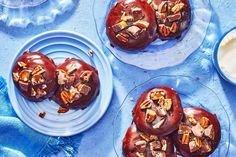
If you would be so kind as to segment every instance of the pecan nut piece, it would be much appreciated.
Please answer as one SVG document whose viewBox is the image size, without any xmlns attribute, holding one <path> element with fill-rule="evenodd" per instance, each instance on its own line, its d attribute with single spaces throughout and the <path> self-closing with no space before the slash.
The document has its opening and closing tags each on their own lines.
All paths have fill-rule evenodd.
<svg viewBox="0 0 236 157">
<path fill-rule="evenodd" d="M 157 129 L 162 127 L 166 120 L 164 117 L 163 119 L 159 121 L 159 122 L 154 125 L 153 126 L 154 129 Z"/>
<path fill-rule="evenodd" d="M 146 117 L 145 118 L 146 122 L 150 123 L 154 121 L 156 118 L 156 112 L 155 111 L 151 109 L 147 109 L 146 113 Z"/>
<path fill-rule="evenodd" d="M 183 3 L 178 3 L 174 5 L 171 10 L 174 14 L 182 10 L 185 4 Z"/>
<path fill-rule="evenodd" d="M 146 100 L 140 104 L 140 109 L 143 110 L 147 109 L 152 107 L 153 103 L 151 100 Z"/>
<path fill-rule="evenodd" d="M 161 34 L 162 35 L 166 37 L 167 36 L 170 34 L 170 27 L 168 27 L 163 24 L 159 24 L 159 31 Z"/>
<path fill-rule="evenodd" d="M 127 26 L 128 28 L 128 24 L 124 21 L 122 21 L 112 26 L 113 31 L 117 33 L 126 28 Z"/>
<path fill-rule="evenodd" d="M 190 137 L 189 133 L 184 133 L 186 134 L 183 134 L 181 142 L 183 144 L 189 144 Z"/>
<path fill-rule="evenodd" d="M 177 31 L 177 23 L 175 22 L 173 22 L 170 28 L 170 30 L 173 34 L 174 33 Z"/>
<path fill-rule="evenodd" d="M 120 33 L 116 35 L 116 38 L 120 41 L 125 43 L 128 42 L 129 39 L 129 35 L 124 33 Z"/>
</svg>

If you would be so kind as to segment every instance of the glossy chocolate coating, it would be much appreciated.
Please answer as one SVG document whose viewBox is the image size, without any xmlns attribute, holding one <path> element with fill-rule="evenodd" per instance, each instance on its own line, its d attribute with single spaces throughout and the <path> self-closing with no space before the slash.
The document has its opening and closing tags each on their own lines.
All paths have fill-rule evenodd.
<svg viewBox="0 0 236 157">
<path fill-rule="evenodd" d="M 55 94 L 53 98 L 53 100 L 59 104 L 63 107 L 75 109 L 79 108 L 82 109 L 86 108 L 97 96 L 99 93 L 99 84 L 98 71 L 94 68 L 88 64 L 81 60 L 73 58 L 67 58 L 64 63 L 61 64 L 57 66 L 57 75 L 59 71 L 63 71 L 68 75 L 65 81 L 63 84 L 59 82 L 61 80 L 58 74 L 58 81 L 59 87 Z M 76 91 L 79 96 L 78 99 L 74 99 L 73 102 L 67 103 L 64 102 L 62 97 L 61 95 L 63 91 L 68 91 L 73 87 L 75 93 Z M 79 85 L 85 85 L 87 88 L 85 92 L 86 94 L 83 93 L 76 90 L 78 86 Z M 88 80 L 86 81 L 81 78 L 82 74 L 87 71 L 87 72 L 91 72 L 91 74 Z M 70 69 L 67 68 L 71 66 L 76 68 L 70 75 L 68 74 Z M 70 82 L 69 80 L 68 78 L 70 78 Z M 64 79 L 63 77 L 62 80 Z M 70 92 L 69 95 L 71 94 Z"/>
<path fill-rule="evenodd" d="M 39 52 L 28 52 L 28 51 L 23 53 L 23 55 L 19 57 L 14 65 L 13 70 L 13 77 L 14 83 L 16 87 L 24 97 L 32 101 L 41 101 L 47 98 L 48 98 L 52 97 L 57 87 L 57 86 L 56 65 L 54 63 L 52 59 L 51 59 Z M 37 84 L 33 85 L 31 81 L 35 75 L 32 73 L 36 67 L 41 67 L 44 72 L 39 75 L 43 77 L 44 82 L 42 83 Z M 28 77 L 28 79 L 24 82 L 29 84 L 24 88 L 22 88 L 21 83 L 19 77 L 17 80 L 16 75 L 20 75 L 20 74 L 23 70 L 30 71 Z M 37 96 L 37 90 L 38 90 L 40 89 L 46 92 L 45 95 L 41 96 Z M 19 66 L 19 63 L 26 64 L 22 67 Z M 34 89 L 36 93 L 35 92 L 32 96 L 32 89 Z"/>
<path fill-rule="evenodd" d="M 139 1 L 141 0 L 132 0 L 134 1 L 126 0 L 121 0 L 116 3 L 110 11 L 107 17 L 106 24 L 106 32 L 109 39 L 110 39 L 111 45 L 116 46 L 118 46 L 124 49 L 131 50 L 143 49 L 147 46 L 154 40 L 156 33 L 157 28 L 155 18 L 155 13 L 151 7 L 145 2 Z M 136 28 L 141 30 L 139 34 L 135 37 L 134 37 L 127 32 L 127 30 L 133 26 L 134 26 L 134 22 L 138 21 L 139 19 L 140 18 L 136 18 L 136 15 L 131 11 L 134 9 L 138 9 L 136 8 L 140 9 L 141 13 L 143 16 L 141 20 L 148 22 L 148 27 L 143 29 L 141 29 L 141 27 Z M 117 32 L 114 31 L 113 26 L 122 21 L 123 21 L 121 18 L 124 13 L 129 16 L 135 17 L 131 20 L 127 22 L 128 26 L 124 29 Z M 124 42 L 123 42 L 116 37 L 118 33 L 123 33 L 128 35 L 128 41 Z"/>
<path fill-rule="evenodd" d="M 186 157 L 205 157 L 210 155 L 217 147 L 220 141 L 221 137 L 220 125 L 218 120 L 215 114 L 213 114 L 201 108 L 189 107 L 187 107 L 183 109 L 184 111 L 184 117 L 182 121 L 183 122 L 185 123 L 186 121 L 186 117 L 193 115 L 195 119 L 199 122 L 202 117 L 207 117 L 212 125 L 213 125 L 215 138 L 214 139 L 211 143 L 212 150 L 210 152 L 206 153 L 202 153 L 200 149 L 196 151 L 191 153 L 189 147 L 189 145 L 183 144 L 182 144 L 180 139 L 181 139 L 180 135 L 178 134 L 178 130 L 173 133 L 172 136 L 173 141 L 176 147 L 181 154 Z"/>
<path fill-rule="evenodd" d="M 157 38 L 164 40 L 168 40 L 173 39 L 180 37 L 182 32 L 187 29 L 190 24 L 191 18 L 191 10 L 189 0 L 153 0 L 150 4 L 152 7 L 156 12 L 157 26 L 158 26 L 157 33 Z M 184 5 L 181 10 L 175 13 L 171 10 L 175 10 L 179 7 L 175 7 L 176 9 L 171 9 L 177 4 L 181 4 L 179 3 L 184 4 Z M 167 1 L 167 8 L 161 11 L 160 6 Z M 172 24 L 176 24 L 176 25 L 171 28 Z M 161 26 L 165 25 L 167 29 L 166 29 Z M 165 7 L 164 5 L 163 9 Z M 146 1 L 148 0 L 144 0 Z"/>
<path fill-rule="evenodd" d="M 139 131 L 133 123 L 128 129 L 123 140 L 123 146 L 122 144 L 123 152 L 124 156 L 127 157 L 136 157 L 136 153 L 139 152 L 139 151 L 135 145 L 135 143 L 141 140 L 144 140 L 139 136 L 143 133 Z M 167 141 L 167 147 L 166 151 L 162 151 L 162 150 L 160 147 L 157 151 L 165 152 L 166 157 L 171 157 L 174 152 L 174 147 L 171 138 L 167 137 L 158 137 L 158 141 L 160 141 L 163 139 Z M 146 148 L 144 152 L 144 157 L 155 157 L 152 155 L 152 151 L 150 150 L 149 143 L 154 141 L 156 140 L 150 140 L 147 144 Z M 149 134 L 144 134 L 150 138 L 151 135 Z"/>
<path fill-rule="evenodd" d="M 164 136 L 169 134 L 171 133 L 177 129 L 180 122 L 181 122 L 183 115 L 183 110 L 182 108 L 180 99 L 176 91 L 168 87 L 162 86 L 164 87 L 159 87 L 152 89 L 149 90 L 143 93 L 138 100 L 132 112 L 134 121 L 139 130 L 140 130 L 146 133 L 153 134 L 160 136 Z M 140 106 L 144 101 L 149 100 L 150 100 L 150 94 L 151 94 L 153 90 L 157 90 L 164 91 L 166 94 L 166 98 L 172 100 L 172 108 L 167 116 L 165 121 L 163 125 L 159 128 L 154 129 L 152 125 L 147 122 L 146 122 L 145 118 L 146 114 L 143 110 L 141 110 Z"/>
</svg>

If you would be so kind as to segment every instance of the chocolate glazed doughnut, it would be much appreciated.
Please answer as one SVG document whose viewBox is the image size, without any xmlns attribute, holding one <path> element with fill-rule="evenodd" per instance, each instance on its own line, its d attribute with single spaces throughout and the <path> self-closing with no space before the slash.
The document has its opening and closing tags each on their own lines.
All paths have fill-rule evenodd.
<svg viewBox="0 0 236 157">
<path fill-rule="evenodd" d="M 185 114 L 183 119 L 180 125 L 179 124 L 179 129 L 172 134 L 172 138 L 178 151 L 184 156 L 187 157 L 205 157 L 210 155 L 217 147 L 220 141 L 221 137 L 220 125 L 218 120 L 215 114 L 213 114 L 201 108 L 188 107 L 183 109 Z"/>
<path fill-rule="evenodd" d="M 158 87 L 153 89 L 149 90 L 142 94 L 135 106 L 132 112 L 133 118 L 136 125 L 138 129 L 146 133 L 160 136 L 164 136 L 169 134 L 171 133 L 178 128 L 178 126 L 182 119 L 183 115 L 183 110 L 182 108 L 180 99 L 177 93 L 172 89 L 168 87 Z"/>
<path fill-rule="evenodd" d="M 157 38 L 159 38 L 162 40 L 167 40 L 174 39 L 180 37 L 182 32 L 187 29 L 190 24 L 191 18 L 191 10 L 189 0 L 143 0 L 148 2 L 155 11 L 156 13 L 156 20 L 158 28 L 157 33 Z"/>
<path fill-rule="evenodd" d="M 167 137 L 159 137 L 155 135 L 152 135 L 143 133 L 137 129 L 135 125 L 134 124 L 129 127 L 123 140 L 123 146 L 122 144 L 123 149 L 123 153 L 125 156 L 126 157 L 157 157 L 155 156 L 162 157 L 168 157 L 172 156 L 174 152 L 174 147 L 171 138 Z"/>
<path fill-rule="evenodd" d="M 94 68 L 88 64 L 80 60 L 73 58 L 69 58 L 65 60 L 65 62 L 57 66 L 57 71 L 59 88 L 58 89 L 55 93 L 53 100 L 62 106 L 62 107 L 76 109 L 78 108 L 83 109 L 87 107 L 97 96 L 99 93 L 99 84 L 98 71 Z"/>
<path fill-rule="evenodd" d="M 30 52 L 28 51 L 23 53 L 23 55 L 19 57 L 19 58 L 14 65 L 12 74 L 14 83 L 16 87 L 24 97 L 31 101 L 41 101 L 47 98 L 51 98 L 54 93 L 57 87 L 56 65 L 54 63 L 52 59 L 51 59 L 39 52 Z"/>
<path fill-rule="evenodd" d="M 147 3 L 147 2 L 139 0 L 120 0 L 122 1 L 118 1 L 115 5 L 110 11 L 107 17 L 106 24 L 106 32 L 109 39 L 110 39 L 111 45 L 115 46 L 116 45 L 124 49 L 131 50 L 136 50 L 145 48 L 148 45 L 153 41 L 156 35 L 157 25 L 156 26 L 155 14 L 154 10 Z"/>
</svg>

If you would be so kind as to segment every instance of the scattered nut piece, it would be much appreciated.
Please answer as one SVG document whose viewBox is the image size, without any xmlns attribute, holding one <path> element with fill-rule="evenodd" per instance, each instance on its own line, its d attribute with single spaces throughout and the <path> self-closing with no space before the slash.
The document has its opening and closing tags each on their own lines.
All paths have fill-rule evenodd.
<svg viewBox="0 0 236 157">
<path fill-rule="evenodd" d="M 60 113 L 65 113 L 69 111 L 69 109 L 68 108 L 60 107 L 59 108 L 57 112 Z"/>
<path fill-rule="evenodd" d="M 46 95 L 47 93 L 45 90 L 41 89 L 38 88 L 36 92 L 37 92 L 36 99 L 37 97 L 37 99 L 42 97 Z"/>
<path fill-rule="evenodd" d="M 44 83 L 42 86 L 42 89 L 46 89 L 47 87 L 46 83 L 45 85 Z"/>
<path fill-rule="evenodd" d="M 57 69 L 58 83 L 60 85 L 61 85 L 65 84 L 67 80 L 67 76 L 65 71 L 60 69 L 58 71 Z"/>
<path fill-rule="evenodd" d="M 161 149 L 162 146 L 160 141 L 154 141 L 149 143 L 149 147 L 151 151 Z"/>
<path fill-rule="evenodd" d="M 167 150 L 167 141 L 164 139 L 161 140 L 162 150 L 165 151 Z"/>
<path fill-rule="evenodd" d="M 154 92 L 150 94 L 150 99 L 155 101 L 156 100 L 163 99 L 164 98 L 163 95 L 158 92 Z"/>
<path fill-rule="evenodd" d="M 41 84 L 45 82 L 45 80 L 42 75 L 33 75 L 31 79 L 31 81 L 32 85 L 36 85 Z"/>
<path fill-rule="evenodd" d="M 214 129 L 212 123 L 211 125 L 207 127 L 204 131 L 204 135 L 208 137 L 213 140 L 214 140 L 215 136 L 215 134 Z"/>
<path fill-rule="evenodd" d="M 196 146 L 196 145 L 195 141 L 191 141 L 190 143 L 189 141 L 189 148 L 191 153 L 196 151 L 200 149 Z"/>
<path fill-rule="evenodd" d="M 128 24 L 124 21 L 122 21 L 112 26 L 113 31 L 117 33 L 122 30 L 126 28 L 127 26 L 128 28 Z"/>
<path fill-rule="evenodd" d="M 151 135 L 150 138 L 151 141 L 157 141 L 158 140 L 158 136 L 154 135 Z"/>
<path fill-rule="evenodd" d="M 167 17 L 170 23 L 171 22 L 176 21 L 181 19 L 182 16 L 180 12 L 177 13 L 172 15 L 167 16 Z"/>
<path fill-rule="evenodd" d="M 202 143 L 202 148 L 200 148 L 204 151 L 202 152 L 207 152 L 207 153 L 212 151 L 212 148 L 209 142 L 205 139 Z"/>
<path fill-rule="evenodd" d="M 168 36 L 170 33 L 170 27 L 168 27 L 163 24 L 159 24 L 159 32 L 164 36 Z"/>
<path fill-rule="evenodd" d="M 203 133 L 204 133 L 204 129 L 202 127 L 198 122 L 197 125 L 193 126 L 191 130 L 192 130 L 193 134 L 198 137 L 202 137 Z"/>
<path fill-rule="evenodd" d="M 197 124 L 197 120 L 195 119 L 193 115 L 192 115 L 188 117 L 188 121 L 193 125 L 196 125 Z"/>
<path fill-rule="evenodd" d="M 141 20 L 139 20 L 135 22 L 134 21 L 133 25 L 145 30 L 145 29 L 149 27 L 149 23 L 147 21 Z"/>
<path fill-rule="evenodd" d="M 87 70 L 86 70 L 82 72 L 81 71 L 80 78 L 81 79 L 86 82 L 89 82 L 92 77 L 92 73 L 94 72 Z"/>
<path fill-rule="evenodd" d="M 43 66 L 37 65 L 32 72 L 32 75 L 39 75 L 43 74 L 46 70 L 41 67 Z"/>
<path fill-rule="evenodd" d="M 194 137 L 194 139 L 195 143 L 198 148 L 201 148 L 202 144 L 201 139 L 198 137 Z"/>
<path fill-rule="evenodd" d="M 65 103 L 65 105 L 69 103 L 70 101 L 70 96 L 69 92 L 65 91 L 62 91 L 60 95 L 63 102 L 64 105 Z"/>
<path fill-rule="evenodd" d="M 44 118 L 46 114 L 46 112 L 40 112 L 39 115 L 39 117 Z"/>
<path fill-rule="evenodd" d="M 129 16 L 125 14 L 127 13 L 124 12 L 121 17 L 121 20 L 126 22 L 129 21 L 127 22 L 132 22 L 134 20 L 133 16 Z"/>
<path fill-rule="evenodd" d="M 138 141 L 134 144 L 138 151 L 143 153 L 143 151 L 144 153 L 146 148 L 147 142 L 145 140 L 142 140 Z"/>
<path fill-rule="evenodd" d="M 135 26 L 131 26 L 126 30 L 128 34 L 129 34 L 136 39 L 137 39 L 139 34 L 141 33 L 141 29 L 139 27 Z"/>
<path fill-rule="evenodd" d="M 145 157 L 143 153 L 136 152 L 135 154 L 136 156 L 134 157 Z"/>
<path fill-rule="evenodd" d="M 191 132 L 191 127 L 185 124 L 182 124 L 182 122 L 179 126 L 178 134 L 191 133 L 192 131 Z"/>
<path fill-rule="evenodd" d="M 36 92 L 32 87 L 31 91 L 31 95 L 32 97 L 36 96 L 37 93 Z"/>
<path fill-rule="evenodd" d="M 159 3 L 158 10 L 159 12 L 163 13 L 167 12 L 168 2 L 166 1 L 162 1 L 160 5 Z"/>
<path fill-rule="evenodd" d="M 91 90 L 91 87 L 86 85 L 87 84 L 79 84 L 79 86 L 77 88 L 80 93 L 86 95 L 88 95 Z"/>
<path fill-rule="evenodd" d="M 170 30 L 173 34 L 174 33 L 177 31 L 177 26 L 176 22 L 173 22 L 170 28 Z"/>
<path fill-rule="evenodd" d="M 157 112 L 158 116 L 161 116 L 162 117 L 167 115 L 167 111 L 163 108 L 161 107 L 157 107 Z"/>
</svg>

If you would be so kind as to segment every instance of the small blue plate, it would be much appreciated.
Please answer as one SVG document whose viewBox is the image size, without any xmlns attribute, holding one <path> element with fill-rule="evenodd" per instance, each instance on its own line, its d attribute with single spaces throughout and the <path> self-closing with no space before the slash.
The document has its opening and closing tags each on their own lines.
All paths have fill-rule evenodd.
<svg viewBox="0 0 236 157">
<path fill-rule="evenodd" d="M 12 67 L 18 57 L 21 56 L 24 51 L 28 50 L 32 52 L 39 51 L 44 54 L 53 59 L 56 64 L 61 63 L 67 58 L 70 57 L 81 59 L 91 65 L 97 69 L 99 73 L 100 83 L 100 93 L 96 99 L 84 110 L 70 110 L 69 112 L 62 114 L 57 113 L 59 105 L 52 101 L 46 100 L 42 102 L 33 102 L 29 101 L 20 95 L 18 91 L 14 86 L 11 73 L 12 69 L 9 74 L 8 92 L 12 105 L 16 113 L 22 121 L 30 127 L 39 132 L 47 135 L 56 136 L 69 136 L 77 134 L 82 132 L 94 125 L 105 113 L 109 105 L 112 95 L 113 90 L 112 77 L 112 73 L 110 65 L 107 59 L 101 50 L 91 41 L 85 37 L 79 34 L 71 32 L 65 31 L 51 31 L 39 35 L 29 41 L 21 48 L 17 54 L 13 59 L 12 63 Z M 46 115 L 43 119 L 38 116 L 39 112 L 46 112 Z M 92 58 L 88 54 L 89 49 L 94 52 Z"/>
<path fill-rule="evenodd" d="M 216 44 L 214 48 L 214 51 L 212 57 L 213 63 L 218 72 L 223 79 L 235 85 L 236 85 L 236 81 L 232 79 L 223 72 L 219 65 L 218 60 L 218 50 L 220 45 L 226 36 L 233 31 L 235 31 L 236 33 L 236 27 L 234 27 L 223 35 Z"/>
</svg>

